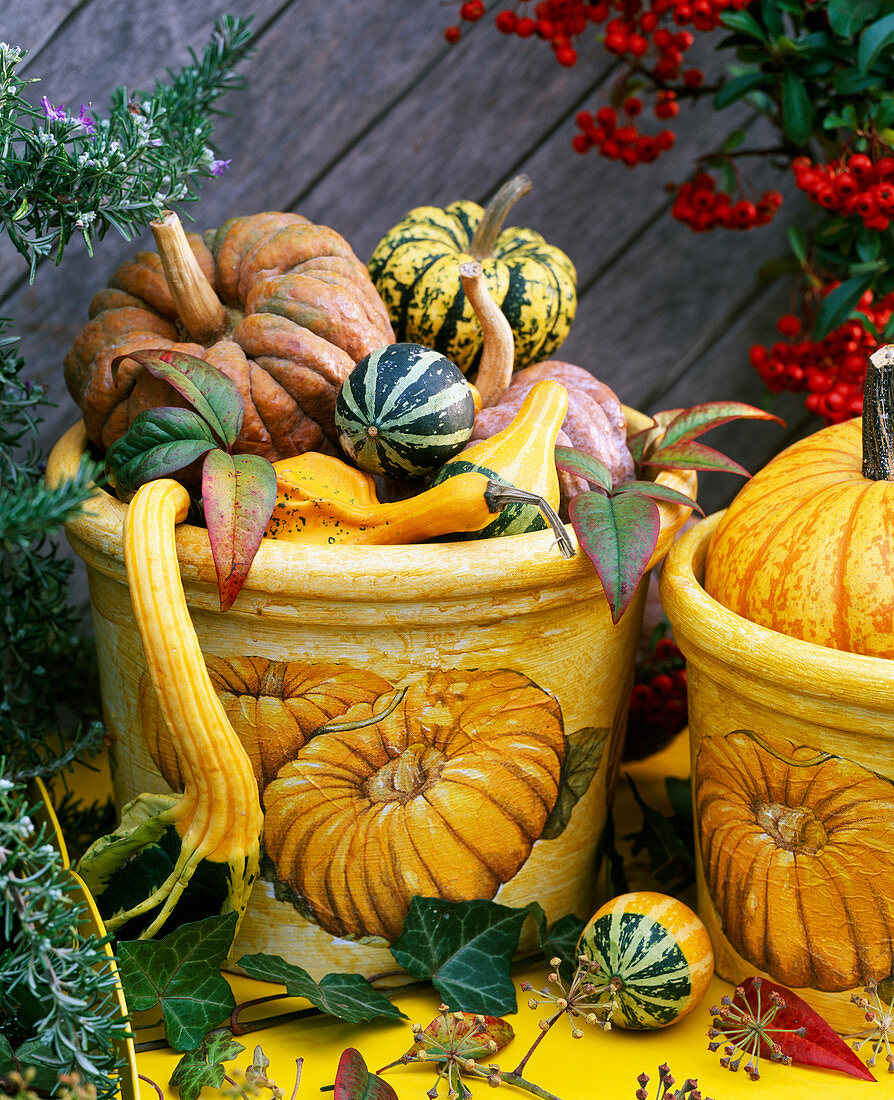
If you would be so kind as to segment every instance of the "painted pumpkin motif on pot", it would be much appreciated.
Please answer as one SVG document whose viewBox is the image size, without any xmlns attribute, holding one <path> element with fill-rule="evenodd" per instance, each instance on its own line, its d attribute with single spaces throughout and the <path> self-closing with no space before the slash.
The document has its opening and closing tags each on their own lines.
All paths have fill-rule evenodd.
<svg viewBox="0 0 894 1100">
<path fill-rule="evenodd" d="M 428 672 L 411 684 L 401 702 L 386 719 L 349 730 L 320 734 L 303 747 L 264 791 L 265 846 L 279 877 L 309 903 L 320 926 L 334 935 L 397 937 L 413 895 L 459 900 L 490 897 L 522 867 L 557 800 L 565 743 L 561 711 L 557 700 L 521 673 L 505 670 L 488 672 L 457 670 Z M 363 708 L 357 706 L 348 717 L 358 719 Z"/>
<path fill-rule="evenodd" d="M 349 711 L 355 704 L 372 704 L 385 693 L 392 692 L 392 685 L 380 675 L 345 664 L 276 661 L 256 656 L 222 658 L 214 655 L 205 655 L 210 680 L 239 739 L 247 753 L 261 790 L 275 778 L 281 767 L 294 756 L 316 730 Z M 147 676 L 140 685 L 140 710 L 144 733 L 152 758 L 173 791 L 182 788 L 182 775 L 173 743 L 159 711 L 155 693 Z"/>
<path fill-rule="evenodd" d="M 695 767 L 695 803 L 702 862 L 707 885 L 728 940 L 740 955 L 787 987 L 845 991 L 888 976 L 894 969 L 894 783 L 853 762 L 777 737 L 772 744 L 747 729 L 703 739 Z"/>
</svg>

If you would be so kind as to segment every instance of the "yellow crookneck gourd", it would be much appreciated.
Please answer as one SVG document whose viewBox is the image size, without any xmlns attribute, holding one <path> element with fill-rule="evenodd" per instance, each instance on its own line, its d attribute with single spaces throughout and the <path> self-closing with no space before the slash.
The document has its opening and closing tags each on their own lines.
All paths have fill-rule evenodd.
<svg viewBox="0 0 894 1100">
<path fill-rule="evenodd" d="M 105 923 L 112 932 L 130 920 L 159 911 L 140 935 L 148 939 L 162 928 L 202 860 L 228 865 L 228 892 L 222 911 L 236 911 L 240 921 L 259 870 L 259 844 L 264 819 L 250 760 L 233 730 L 209 678 L 184 595 L 176 549 L 174 526 L 185 519 L 190 502 L 187 491 L 174 480 L 164 479 L 142 485 L 129 505 L 124 527 L 124 553 L 135 618 L 141 634 L 149 672 L 176 751 L 185 789 L 179 796 L 141 795 L 125 808 L 117 831 L 96 841 L 80 860 L 77 869 L 95 896 L 103 893 L 113 873 L 141 849 L 157 842 L 171 825 L 181 838 L 181 850 L 169 877 L 145 899 L 126 911 L 114 913 Z"/>
</svg>

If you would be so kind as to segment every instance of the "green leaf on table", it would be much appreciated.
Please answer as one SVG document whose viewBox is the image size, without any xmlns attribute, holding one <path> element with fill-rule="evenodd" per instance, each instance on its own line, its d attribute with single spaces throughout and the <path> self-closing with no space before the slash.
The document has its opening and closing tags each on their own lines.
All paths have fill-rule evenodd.
<svg viewBox="0 0 894 1100">
<path fill-rule="evenodd" d="M 142 350 L 117 357 L 112 363 L 113 378 L 120 362 L 126 359 L 134 360 L 155 377 L 162 379 L 181 395 L 207 423 L 219 444 L 225 448 L 231 447 L 238 435 L 244 416 L 244 402 L 237 385 L 217 368 L 190 354 L 172 350 Z"/>
<path fill-rule="evenodd" d="M 229 913 L 184 925 L 162 939 L 119 942 L 117 946 L 119 971 L 128 1007 L 135 1011 L 149 1010 L 159 1005 L 162 1011 L 168 1043 L 175 1051 L 193 1050 L 208 1032 L 229 1016 L 235 1007 L 233 994 L 220 969 L 225 960 L 235 934 L 237 914 Z"/>
<path fill-rule="evenodd" d="M 715 95 L 713 102 L 714 110 L 720 110 L 743 98 L 756 88 L 770 84 L 772 78 L 768 74 L 761 72 L 748 72 L 735 77 L 724 84 Z"/>
<path fill-rule="evenodd" d="M 517 1010 L 515 987 L 511 978 L 510 967 L 525 920 L 530 916 L 540 919 L 543 911 L 536 902 L 522 909 L 510 908 L 485 899 L 460 902 L 415 896 L 411 901 L 401 934 L 391 946 L 391 951 L 398 964 L 419 980 L 430 980 L 445 1002 L 455 1010 L 500 1016 Z"/>
<path fill-rule="evenodd" d="M 391 1086 L 381 1078 L 369 1072 L 364 1059 L 356 1049 L 349 1047 L 342 1052 L 336 1074 L 333 1096 L 333 1100 L 398 1100 L 397 1094 Z"/>
<path fill-rule="evenodd" d="M 224 1080 L 225 1070 L 224 1063 L 238 1056 L 246 1048 L 236 1040 L 227 1029 L 208 1033 L 197 1048 L 186 1053 L 176 1066 L 170 1079 L 170 1085 L 177 1090 L 182 1100 L 197 1100 L 203 1088 L 207 1087 L 220 1088 Z"/>
<path fill-rule="evenodd" d="M 610 731 L 608 727 L 583 727 L 566 737 L 566 749 L 561 769 L 557 798 L 540 835 L 541 841 L 557 838 L 566 828 L 574 808 L 586 792 L 598 768 Z"/>
<path fill-rule="evenodd" d="M 257 455 L 232 455 L 220 450 L 212 450 L 206 457 L 202 473 L 202 496 L 205 519 L 218 581 L 221 611 L 226 611 L 233 603 L 246 578 L 271 516 L 276 500 L 276 473 L 269 460 Z"/>
<path fill-rule="evenodd" d="M 595 456 L 574 449 L 561 446 L 556 446 L 555 451 L 555 461 L 558 468 L 593 484 L 599 485 L 609 493 L 612 489 L 612 477 L 607 467 Z"/>
<path fill-rule="evenodd" d="M 263 981 L 283 984 L 289 996 L 302 997 L 324 1012 L 351 1023 L 379 1018 L 400 1019 L 406 1017 L 393 1003 L 359 974 L 332 973 L 325 975 L 318 983 L 301 967 L 289 963 L 278 956 L 258 953 L 241 957 L 237 962 L 250 977 Z"/>
<path fill-rule="evenodd" d="M 783 129 L 792 142 L 799 146 L 805 145 L 812 135 L 815 121 L 815 111 L 803 81 L 790 67 L 783 70 L 782 83 L 781 112 Z"/>
<path fill-rule="evenodd" d="M 814 338 L 819 341 L 846 321 L 865 291 L 871 287 L 875 272 L 865 272 L 860 275 L 854 276 L 841 283 L 826 295 L 818 309 L 814 327 Z"/>
<path fill-rule="evenodd" d="M 172 476 L 217 447 L 213 434 L 203 419 L 191 410 L 171 407 L 140 411 L 134 419 L 127 432 L 112 444 L 106 455 L 106 466 L 111 479 L 122 496 L 129 497 L 142 485 L 155 479 Z"/>
<path fill-rule="evenodd" d="M 613 622 L 617 623 L 633 598 L 657 543 L 660 529 L 660 518 L 657 505 L 649 498 L 638 493 L 628 493 L 610 497 L 598 492 L 586 492 L 573 497 L 569 505 L 569 517 L 581 547 L 593 563 L 610 608 Z"/>
<path fill-rule="evenodd" d="M 888 49 L 894 42 L 894 12 L 890 12 L 865 28 L 860 38 L 857 54 L 857 67 L 861 73 L 867 73 L 882 52 Z"/>
<path fill-rule="evenodd" d="M 876 16 L 880 8 L 880 0 L 828 0 L 827 15 L 831 29 L 838 36 L 845 39 L 852 39 L 864 25 Z"/>
</svg>

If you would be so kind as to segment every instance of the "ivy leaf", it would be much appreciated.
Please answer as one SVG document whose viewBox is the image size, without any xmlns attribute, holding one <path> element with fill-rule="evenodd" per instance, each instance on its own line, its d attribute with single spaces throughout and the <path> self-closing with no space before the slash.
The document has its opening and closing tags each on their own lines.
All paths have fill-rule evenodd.
<svg viewBox="0 0 894 1100">
<path fill-rule="evenodd" d="M 225 612 L 233 603 L 246 578 L 275 506 L 277 488 L 275 470 L 269 461 L 257 455 L 232 455 L 220 450 L 212 450 L 205 459 L 202 476 L 202 497 L 212 554 L 218 578 L 221 611 Z"/>
<path fill-rule="evenodd" d="M 106 467 L 113 482 L 124 499 L 131 496 L 139 486 L 155 479 L 172 476 L 217 447 L 213 434 L 205 421 L 192 410 L 170 407 L 141 411 L 135 418 L 127 432 L 111 445 L 106 456 Z"/>
<path fill-rule="evenodd" d="M 725 83 L 716 94 L 713 101 L 714 110 L 720 110 L 741 99 L 756 88 L 768 84 L 769 80 L 767 74 L 760 72 L 748 72 L 734 78 Z"/>
<path fill-rule="evenodd" d="M 678 818 L 676 814 L 669 819 L 642 799 L 631 777 L 626 775 L 632 794 L 643 815 L 643 824 L 639 831 L 630 834 L 625 838 L 633 841 L 631 850 L 634 856 L 645 850 L 648 854 L 653 877 L 664 885 L 676 879 L 675 890 L 679 891 L 695 881 L 695 865 L 692 834 L 692 816 Z"/>
<path fill-rule="evenodd" d="M 540 931 L 540 944 L 544 955 L 547 960 L 557 957 L 561 959 L 560 972 L 563 978 L 570 982 L 577 963 L 577 944 L 586 922 L 572 913 L 560 919 L 547 929 L 545 919 L 542 923 Z"/>
<path fill-rule="evenodd" d="M 556 446 L 555 451 L 555 461 L 558 468 L 593 484 L 599 485 L 609 493 L 612 489 L 612 477 L 606 466 L 596 457 L 571 448 Z"/>
<path fill-rule="evenodd" d="M 209 1033 L 197 1048 L 185 1054 L 178 1063 L 170 1079 L 170 1085 L 178 1091 L 182 1100 L 197 1100 L 204 1087 L 220 1088 L 224 1080 L 225 1072 L 224 1062 L 231 1060 L 239 1055 L 245 1049 L 243 1045 L 234 1039 L 230 1031 L 222 1030 Z"/>
<path fill-rule="evenodd" d="M 865 28 L 861 36 L 857 52 L 857 67 L 861 73 L 867 73 L 879 55 L 894 42 L 894 11 Z"/>
<path fill-rule="evenodd" d="M 545 840 L 557 838 L 565 829 L 575 806 L 585 793 L 595 774 L 604 751 L 610 730 L 606 727 L 582 727 L 566 738 L 566 751 L 562 765 L 556 802 L 546 821 L 540 838 Z"/>
<path fill-rule="evenodd" d="M 838 36 L 848 40 L 852 39 L 865 24 L 875 17 L 879 10 L 880 5 L 879 0 L 828 0 L 827 15 L 831 29 Z"/>
<path fill-rule="evenodd" d="M 538 921 L 543 912 L 537 902 L 518 910 L 483 899 L 461 902 L 415 896 L 412 900 L 400 936 L 391 946 L 391 951 L 398 964 L 419 980 L 431 980 L 445 1002 L 457 1010 L 498 1016 L 517 1011 L 515 988 L 509 971 L 524 921 L 532 914 Z"/>
<path fill-rule="evenodd" d="M 220 969 L 225 960 L 235 933 L 237 914 L 229 913 L 184 925 L 162 939 L 119 942 L 117 946 L 119 970 L 127 1004 L 133 1011 L 142 1011 L 161 1006 L 168 1043 L 175 1051 L 188 1051 L 198 1046 L 204 1036 L 230 1014 L 235 1007 L 233 994 Z"/>
<path fill-rule="evenodd" d="M 378 1018 L 401 1019 L 406 1017 L 388 998 L 372 987 L 366 979 L 357 974 L 329 973 L 316 983 L 302 967 L 288 963 L 279 956 L 258 953 L 241 957 L 237 962 L 251 978 L 284 985 L 290 996 L 303 997 L 323 1012 L 352 1023 Z"/>
<path fill-rule="evenodd" d="M 660 528 L 660 518 L 657 505 L 649 498 L 639 493 L 627 493 L 611 497 L 598 492 L 580 493 L 570 500 L 569 517 L 582 548 L 592 562 L 600 580 L 611 611 L 613 623 L 617 623 L 631 601 L 657 544 Z"/>
<path fill-rule="evenodd" d="M 817 312 L 814 328 L 814 338 L 819 341 L 846 321 L 862 295 L 872 284 L 875 272 L 868 272 L 850 278 L 837 286 L 825 297 Z"/>
<path fill-rule="evenodd" d="M 815 111 L 803 82 L 791 68 L 783 70 L 781 108 L 783 129 L 790 139 L 798 146 L 806 145 L 812 133 L 815 122 Z"/>
<path fill-rule="evenodd" d="M 33 1069 L 35 1074 L 30 1084 L 30 1088 L 44 1090 L 49 1094 L 56 1092 L 59 1086 L 59 1062 L 52 1036 L 48 1032 L 44 1031 L 22 1043 L 15 1052 L 15 1061 L 12 1066 L 13 1071 L 28 1068 Z"/>
<path fill-rule="evenodd" d="M 363 1058 L 357 1050 L 349 1047 L 342 1052 L 336 1074 L 333 1096 L 333 1100 L 398 1100 L 397 1094 L 391 1086 L 381 1078 L 370 1073 Z"/>
<path fill-rule="evenodd" d="M 138 363 L 152 375 L 165 381 L 183 397 L 207 423 L 218 443 L 225 448 L 231 447 L 238 435 L 244 416 L 244 403 L 240 391 L 234 382 L 217 368 L 194 356 L 174 350 L 142 350 L 117 357 L 111 364 L 113 378 L 122 360 L 130 359 Z"/>
</svg>

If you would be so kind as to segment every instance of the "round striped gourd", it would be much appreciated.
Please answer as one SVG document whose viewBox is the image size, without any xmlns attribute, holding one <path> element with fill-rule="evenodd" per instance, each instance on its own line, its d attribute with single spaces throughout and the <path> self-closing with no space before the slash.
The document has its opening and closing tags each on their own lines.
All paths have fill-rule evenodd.
<svg viewBox="0 0 894 1100">
<path fill-rule="evenodd" d="M 705 995 L 714 973 L 713 952 L 707 930 L 698 916 L 685 904 L 666 895 L 652 892 L 634 892 L 617 897 L 600 908 L 584 929 L 578 942 L 578 952 L 599 963 L 598 985 L 616 978 L 622 983 L 616 995 L 617 1006 L 611 1018 L 612 1025 L 628 1029 L 643 1030 L 664 1028 L 692 1011 Z"/>
<path fill-rule="evenodd" d="M 336 403 L 335 422 L 342 448 L 358 466 L 369 472 L 395 478 L 426 476 L 458 453 L 469 439 L 474 424 L 475 408 L 473 390 L 456 365 L 435 350 L 412 343 L 395 343 L 376 350 L 360 360 L 341 387 Z"/>
<path fill-rule="evenodd" d="M 507 212 L 517 198 L 531 188 L 529 179 L 523 176 L 507 182 L 486 209 L 465 199 L 443 208 L 424 206 L 413 209 L 377 244 L 367 266 L 387 309 L 398 340 L 414 340 L 443 352 L 466 373 L 476 370 L 481 359 L 482 341 L 481 328 L 462 287 L 459 268 L 465 260 L 480 260 L 489 293 L 508 319 L 515 341 L 514 364 L 515 370 L 549 357 L 568 335 L 576 310 L 576 270 L 568 256 L 533 230 L 516 226 L 500 231 Z"/>
</svg>

